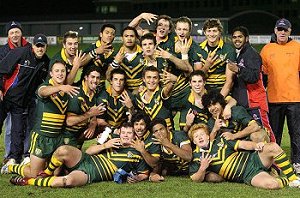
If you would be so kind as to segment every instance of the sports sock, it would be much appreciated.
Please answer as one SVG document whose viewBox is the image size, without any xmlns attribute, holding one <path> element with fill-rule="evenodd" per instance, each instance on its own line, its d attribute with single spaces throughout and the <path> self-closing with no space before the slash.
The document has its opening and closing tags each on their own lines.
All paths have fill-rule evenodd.
<svg viewBox="0 0 300 198">
<path fill-rule="evenodd" d="M 47 167 L 44 171 L 45 173 L 49 175 L 53 175 L 53 171 L 54 172 L 56 168 L 60 167 L 60 166 L 64 163 L 60 161 L 54 156 L 52 156 L 50 161 Z"/>
<path fill-rule="evenodd" d="M 289 183 L 289 182 L 288 178 L 284 177 L 279 177 L 275 179 L 279 182 L 281 188 L 282 188 L 288 185 Z"/>
<path fill-rule="evenodd" d="M 8 172 L 11 173 L 15 173 L 23 177 L 24 177 L 24 170 L 25 166 L 28 166 L 26 165 L 22 165 L 17 164 L 13 165 L 8 165 Z"/>
<path fill-rule="evenodd" d="M 49 176 L 51 177 L 41 178 L 32 178 L 28 180 L 28 185 L 38 186 L 47 187 L 51 187 L 51 185 L 53 181 L 56 177 L 57 176 Z"/>
<path fill-rule="evenodd" d="M 282 171 L 284 175 L 286 175 L 289 181 L 293 181 L 293 180 L 297 179 L 297 177 L 294 172 L 294 170 L 287 156 L 283 151 L 282 153 L 278 155 L 275 157 L 274 158 L 275 162 L 279 168 L 281 168 Z"/>
</svg>

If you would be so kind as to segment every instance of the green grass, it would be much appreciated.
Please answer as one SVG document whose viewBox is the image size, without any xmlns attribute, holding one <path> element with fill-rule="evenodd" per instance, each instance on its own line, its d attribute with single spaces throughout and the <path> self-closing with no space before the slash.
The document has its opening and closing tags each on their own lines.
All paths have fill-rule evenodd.
<svg viewBox="0 0 300 198">
<path fill-rule="evenodd" d="M 238 184 L 225 182 L 220 184 L 198 183 L 194 183 L 187 177 L 167 177 L 165 182 L 159 183 L 151 183 L 147 181 L 135 184 L 116 184 L 112 182 L 105 182 L 97 183 L 78 188 L 66 189 L 43 188 L 39 187 L 27 186 L 22 187 L 18 186 L 12 186 L 9 182 L 10 175 L 0 175 L 0 194 L 2 198 L 11 197 L 86 197 L 98 197 L 154 197 L 152 198 L 159 197 L 212 197 L 240 197 L 244 195 L 257 198 L 262 197 L 266 198 L 269 197 L 279 198 L 284 197 L 300 197 L 300 189 L 285 188 L 280 190 L 264 190 L 251 187 L 244 184 Z M 284 134 L 282 146 L 285 151 L 289 154 L 290 152 L 290 144 L 288 135 L 286 131 Z M 51 57 L 60 50 L 61 46 L 49 46 L 48 51 L 49 58 Z M 3 134 L 0 137 L 0 159 L 4 155 Z M 84 146 L 85 149 L 93 141 L 89 141 Z M 84 49 L 88 46 L 82 46 L 81 49 Z"/>
<path fill-rule="evenodd" d="M 28 186 L 20 187 L 22 186 L 14 186 L 9 183 L 10 175 L 0 175 L 0 191 L 1 197 L 78 197 L 177 197 L 241 197 L 241 195 L 247 195 L 247 197 L 253 197 L 257 198 L 260 197 L 274 197 L 278 198 L 283 197 L 300 197 L 300 189 L 285 188 L 280 190 L 264 190 L 251 187 L 244 184 L 238 184 L 225 182 L 220 184 L 198 183 L 194 183 L 187 177 L 166 177 L 166 181 L 159 183 L 151 183 L 147 181 L 135 184 L 117 184 L 113 182 L 102 182 L 71 189 L 63 189 L 47 188 Z M 285 131 L 283 139 L 283 149 L 288 153 L 290 152 L 289 139 Z M 3 133 L 0 137 L 0 156 L 3 156 L 4 152 L 3 143 Z M 84 147 L 86 148 L 93 141 L 88 141 Z"/>
</svg>

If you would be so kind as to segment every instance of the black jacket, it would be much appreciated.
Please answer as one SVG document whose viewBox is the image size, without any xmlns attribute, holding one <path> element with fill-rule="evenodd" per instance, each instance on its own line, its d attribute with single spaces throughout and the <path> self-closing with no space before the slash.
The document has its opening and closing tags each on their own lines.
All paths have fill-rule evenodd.
<svg viewBox="0 0 300 198">
<path fill-rule="evenodd" d="M 39 84 L 41 84 L 48 74 L 49 60 L 48 56 L 45 54 L 41 59 L 37 59 L 34 54 L 33 50 L 31 46 L 27 46 L 25 47 L 21 47 L 10 51 L 0 62 L 0 87 L 4 95 L 3 101 L 9 101 L 19 106 L 26 107 L 31 98 L 34 97 L 34 93 L 37 88 Z"/>
</svg>

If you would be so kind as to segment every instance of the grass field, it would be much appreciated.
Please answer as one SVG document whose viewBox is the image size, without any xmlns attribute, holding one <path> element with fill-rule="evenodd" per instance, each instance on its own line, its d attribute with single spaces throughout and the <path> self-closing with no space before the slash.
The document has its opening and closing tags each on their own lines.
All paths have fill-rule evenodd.
<svg viewBox="0 0 300 198">
<path fill-rule="evenodd" d="M 285 188 L 281 190 L 276 190 L 272 191 L 259 189 L 248 186 L 244 184 L 237 184 L 225 182 L 218 184 L 198 183 L 194 183 L 187 177 L 167 177 L 165 182 L 156 184 L 145 181 L 137 184 L 116 184 L 112 182 L 105 182 L 93 184 L 78 188 L 66 189 L 41 188 L 37 187 L 27 186 L 22 187 L 18 186 L 14 186 L 9 183 L 10 175 L 0 175 L 0 194 L 2 198 L 11 197 L 54 197 L 83 197 L 87 198 L 98 197 L 154 197 L 200 197 L 246 197 L 250 198 L 255 197 L 255 198 L 264 197 L 264 198 L 271 197 L 275 198 L 288 197 L 300 197 L 300 189 Z M 283 139 L 283 149 L 289 153 L 290 149 L 287 133 L 285 131 Z M 54 46 L 49 46 L 48 54 L 51 58 L 55 52 L 59 51 L 60 47 Z M 3 138 L 3 133 L 0 137 L 0 159 L 4 155 Z M 85 144 L 85 148 L 92 142 L 90 141 Z M 86 46 L 82 46 L 82 50 L 86 48 Z"/>
</svg>

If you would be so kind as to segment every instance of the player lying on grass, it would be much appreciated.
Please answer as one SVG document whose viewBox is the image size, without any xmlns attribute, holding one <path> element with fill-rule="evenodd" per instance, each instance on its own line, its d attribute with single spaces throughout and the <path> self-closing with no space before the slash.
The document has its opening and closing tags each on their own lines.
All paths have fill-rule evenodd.
<svg viewBox="0 0 300 198">
<path fill-rule="evenodd" d="M 114 138 L 103 144 L 90 146 L 85 153 L 74 147 L 66 145 L 59 147 L 54 153 L 48 166 L 44 171 L 43 177 L 33 178 L 25 178 L 18 176 L 14 177 L 9 181 L 13 184 L 18 185 L 31 185 L 49 187 L 70 187 L 81 186 L 90 183 L 105 181 L 111 181 L 120 171 L 128 173 L 132 170 L 135 174 L 130 177 L 127 177 L 127 182 L 134 183 L 148 178 L 148 167 L 139 152 L 130 146 L 135 137 L 131 123 L 124 123 L 120 130 L 120 138 Z M 69 174 L 62 176 L 52 176 L 55 169 L 62 166 L 63 164 L 69 172 Z"/>
<path fill-rule="evenodd" d="M 218 174 L 228 181 L 232 182 L 245 183 L 257 187 L 267 189 L 279 189 L 288 185 L 291 187 L 300 187 L 300 179 L 294 174 L 294 170 L 285 153 L 277 143 L 268 143 L 237 140 L 227 140 L 223 137 L 217 137 L 214 141 L 210 142 L 208 128 L 205 124 L 195 124 L 189 131 L 189 136 L 197 147 L 193 153 L 193 159 L 189 166 L 190 177 L 194 181 L 199 182 L 203 182 L 207 173 L 211 171 Z M 271 176 L 268 172 L 269 168 L 274 162 L 281 168 L 284 175 L 284 177 L 277 177 Z"/>
</svg>

